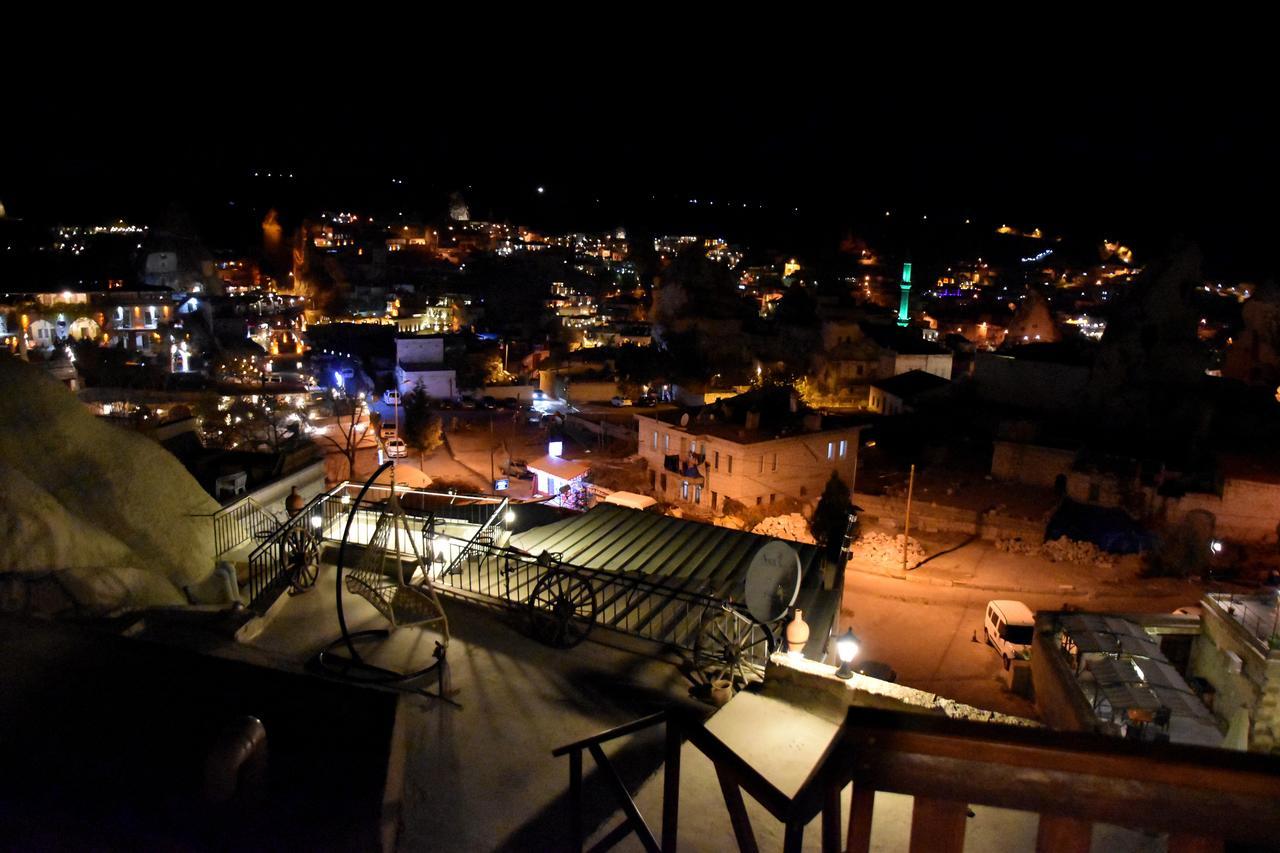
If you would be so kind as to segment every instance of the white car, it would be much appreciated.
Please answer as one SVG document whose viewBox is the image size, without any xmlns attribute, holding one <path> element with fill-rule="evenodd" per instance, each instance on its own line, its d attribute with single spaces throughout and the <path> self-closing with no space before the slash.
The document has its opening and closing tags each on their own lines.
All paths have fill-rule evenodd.
<svg viewBox="0 0 1280 853">
<path fill-rule="evenodd" d="M 384 404 L 389 405 L 396 406 L 401 404 L 401 394 L 396 390 L 386 390 L 383 395 L 383 400 Z"/>
<path fill-rule="evenodd" d="M 402 438 L 389 438 L 384 443 L 386 454 L 389 458 L 403 458 L 407 456 L 407 446 Z"/>
<path fill-rule="evenodd" d="M 614 396 L 611 401 L 611 405 L 615 407 L 624 407 L 633 405 L 633 401 L 627 398 L 620 396 Z"/>
<path fill-rule="evenodd" d="M 1034 634 L 1034 614 L 1023 602 L 1012 600 L 993 600 L 988 602 L 984 623 L 984 633 L 987 643 L 995 648 L 1002 658 L 1004 667 L 1008 671 L 1013 659 L 1029 657 Z"/>
</svg>

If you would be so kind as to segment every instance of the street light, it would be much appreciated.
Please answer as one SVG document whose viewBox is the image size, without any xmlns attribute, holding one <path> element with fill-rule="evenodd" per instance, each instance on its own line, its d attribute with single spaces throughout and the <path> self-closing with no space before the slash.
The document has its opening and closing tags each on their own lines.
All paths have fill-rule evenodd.
<svg viewBox="0 0 1280 853">
<path fill-rule="evenodd" d="M 857 655 L 861 645 L 850 627 L 837 641 L 836 646 L 841 665 L 834 675 L 842 679 L 850 679 L 854 673 L 849 664 Z"/>
</svg>

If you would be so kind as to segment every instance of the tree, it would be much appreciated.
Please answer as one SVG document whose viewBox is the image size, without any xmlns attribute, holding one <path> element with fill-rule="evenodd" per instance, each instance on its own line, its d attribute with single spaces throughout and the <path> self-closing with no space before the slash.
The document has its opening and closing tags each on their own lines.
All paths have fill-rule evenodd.
<svg viewBox="0 0 1280 853">
<path fill-rule="evenodd" d="M 361 422 L 361 415 L 368 410 L 363 401 L 347 400 L 345 405 L 337 411 L 333 427 L 316 434 L 321 441 L 327 441 L 347 461 L 347 479 L 350 480 L 354 475 L 356 453 L 364 438 L 372 428 L 376 430 L 380 425 L 380 418 L 374 413 L 365 421 Z"/>
<path fill-rule="evenodd" d="M 422 387 L 419 385 L 402 398 L 402 406 L 404 413 L 404 439 L 407 445 L 423 453 L 433 452 L 443 444 L 443 424 L 439 415 L 430 408 L 430 400 Z"/>
<path fill-rule="evenodd" d="M 824 546 L 827 559 L 836 562 L 839 558 L 848 524 L 848 519 L 852 506 L 850 489 L 840 478 L 837 473 L 833 471 L 810 521 L 810 529 L 816 541 Z"/>
</svg>

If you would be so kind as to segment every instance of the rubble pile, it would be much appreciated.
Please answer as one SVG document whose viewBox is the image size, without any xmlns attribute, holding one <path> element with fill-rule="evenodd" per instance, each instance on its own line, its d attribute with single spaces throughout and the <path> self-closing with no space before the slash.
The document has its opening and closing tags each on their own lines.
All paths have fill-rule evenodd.
<svg viewBox="0 0 1280 853">
<path fill-rule="evenodd" d="M 1101 568 L 1109 568 L 1114 565 L 1115 556 L 1101 550 L 1093 543 L 1073 540 L 1064 536 L 1039 544 L 1018 539 L 1006 539 L 996 540 L 994 544 L 997 551 L 1043 557 L 1053 562 L 1064 562 L 1088 564 L 1092 563 Z"/>
<path fill-rule="evenodd" d="M 875 531 L 870 531 L 863 534 L 853 545 L 852 558 L 854 562 L 866 562 L 889 566 L 901 566 L 903 553 L 903 538 L 901 534 L 891 535 Z M 916 539 L 910 538 L 907 544 L 907 566 L 913 566 L 923 560 L 927 555 L 924 549 Z"/>
<path fill-rule="evenodd" d="M 751 530 L 752 533 L 808 544 L 815 544 L 815 540 L 810 531 L 808 523 L 802 514 L 797 512 L 785 515 L 775 516 L 764 519 Z"/>
</svg>

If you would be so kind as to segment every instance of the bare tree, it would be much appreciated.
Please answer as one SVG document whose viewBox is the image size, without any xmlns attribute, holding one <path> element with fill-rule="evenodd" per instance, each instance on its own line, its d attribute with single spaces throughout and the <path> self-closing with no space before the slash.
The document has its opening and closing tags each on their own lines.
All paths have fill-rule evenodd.
<svg viewBox="0 0 1280 853">
<path fill-rule="evenodd" d="M 356 454 L 363 440 L 370 430 L 377 427 L 373 415 L 362 421 L 360 417 L 369 410 L 363 400 L 346 400 L 345 412 L 339 410 L 335 415 L 335 422 L 332 427 L 316 434 L 316 438 L 329 443 L 347 462 L 347 480 L 354 476 Z"/>
</svg>

